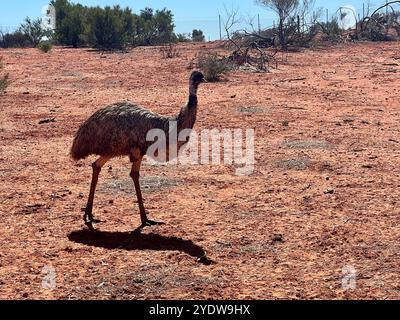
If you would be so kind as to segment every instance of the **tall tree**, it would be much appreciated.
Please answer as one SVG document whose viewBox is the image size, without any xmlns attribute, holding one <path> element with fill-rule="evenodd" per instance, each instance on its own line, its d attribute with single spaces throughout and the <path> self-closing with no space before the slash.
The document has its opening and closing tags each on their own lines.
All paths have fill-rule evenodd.
<svg viewBox="0 0 400 320">
<path fill-rule="evenodd" d="M 173 31 L 175 26 L 173 23 L 173 15 L 171 11 L 166 9 L 154 11 L 153 9 L 149 8 L 144 8 L 138 17 L 137 28 L 137 36 L 139 44 L 148 45 L 152 45 L 166 43 L 173 41 L 176 38 Z"/>
</svg>

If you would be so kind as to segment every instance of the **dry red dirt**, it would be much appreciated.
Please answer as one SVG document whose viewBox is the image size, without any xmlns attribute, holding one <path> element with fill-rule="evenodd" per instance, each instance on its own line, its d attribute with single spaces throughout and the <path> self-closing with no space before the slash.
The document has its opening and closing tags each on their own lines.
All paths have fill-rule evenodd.
<svg viewBox="0 0 400 320">
<path fill-rule="evenodd" d="M 73 137 L 80 124 L 96 110 L 112 102 L 129 100 L 166 115 L 175 114 L 186 101 L 191 61 L 204 45 L 179 46 L 180 58 L 164 59 L 158 48 L 138 48 L 127 54 L 102 54 L 84 49 L 55 48 L 49 55 L 33 49 L 0 50 L 12 82 L 5 95 L 0 96 L 0 299 L 143 299 L 156 298 L 195 299 L 199 298 L 230 299 L 400 299 L 400 168 L 400 113 L 399 109 L 400 47 L 398 43 L 362 43 L 323 48 L 285 55 L 278 69 L 268 73 L 233 72 L 222 82 L 201 86 L 199 113 L 196 129 L 215 128 L 255 128 L 256 165 L 254 174 L 248 177 L 236 176 L 233 166 L 169 166 L 155 167 L 145 164 L 142 171 L 146 205 L 153 219 L 166 221 L 167 225 L 146 229 L 140 234 L 131 233 L 140 223 L 136 199 L 129 178 L 129 159 L 114 159 L 103 170 L 95 203 L 95 215 L 106 222 L 98 226 L 99 232 L 92 234 L 83 225 L 81 208 L 85 207 L 94 157 L 75 164 L 68 156 Z M 342 268 L 352 265 L 356 270 L 356 289 L 342 289 Z M 54 266 L 56 273 L 56 290 L 42 288 L 44 266 Z M 196 261 L 204 252 L 216 263 L 207 265 Z M 55 118 L 55 122 L 39 124 L 45 118 Z"/>
</svg>

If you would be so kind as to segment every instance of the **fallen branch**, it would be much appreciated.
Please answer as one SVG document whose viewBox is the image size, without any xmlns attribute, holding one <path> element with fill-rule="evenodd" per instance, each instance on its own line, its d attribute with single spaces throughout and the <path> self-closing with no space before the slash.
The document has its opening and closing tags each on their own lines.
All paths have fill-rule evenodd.
<svg viewBox="0 0 400 320">
<path fill-rule="evenodd" d="M 300 81 L 307 80 L 307 78 L 305 77 L 297 77 L 299 78 L 284 79 L 283 79 L 278 82 L 289 82 Z"/>
</svg>

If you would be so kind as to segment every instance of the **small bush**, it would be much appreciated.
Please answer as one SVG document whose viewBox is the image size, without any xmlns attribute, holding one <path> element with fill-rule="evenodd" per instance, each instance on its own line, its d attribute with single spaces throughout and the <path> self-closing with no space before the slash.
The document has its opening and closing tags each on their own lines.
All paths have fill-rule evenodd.
<svg viewBox="0 0 400 320">
<path fill-rule="evenodd" d="M 51 51 L 53 46 L 50 42 L 42 42 L 38 44 L 38 49 L 45 53 L 47 53 Z"/>
<path fill-rule="evenodd" d="M 0 77 L 0 94 L 4 93 L 5 89 L 8 87 L 9 83 L 9 76 L 8 74 L 4 75 L 6 76 Z"/>
<path fill-rule="evenodd" d="M 180 56 L 180 52 L 179 51 L 173 44 L 169 44 L 168 46 L 165 46 L 160 49 L 160 50 L 162 54 L 164 59 L 170 59 L 175 58 Z"/>
<path fill-rule="evenodd" d="M 0 76 L 0 94 L 2 94 L 8 86 L 9 84 L 9 75 L 7 74 L 3 76 Z M 3 63 L 2 65 L 1 57 L 0 59 L 0 71 L 3 67 Z"/>
<path fill-rule="evenodd" d="M 183 33 L 179 33 L 175 35 L 176 39 L 177 42 L 184 43 L 190 42 L 192 41 L 191 36 L 190 34 Z"/>
<path fill-rule="evenodd" d="M 192 33 L 192 38 L 193 42 L 204 42 L 205 40 L 205 36 L 202 30 L 200 30 L 194 29 Z"/>
<path fill-rule="evenodd" d="M 310 32 L 314 34 L 316 34 L 321 30 L 324 35 L 325 40 L 337 40 L 341 38 L 344 30 L 341 29 L 337 17 L 333 17 L 331 21 L 319 23 L 317 23 L 310 28 Z"/>
<path fill-rule="evenodd" d="M 339 38 L 342 34 L 343 30 L 341 29 L 338 21 L 337 18 L 333 18 L 331 21 L 325 24 L 325 31 L 329 37 L 334 38 Z"/>
<path fill-rule="evenodd" d="M 220 80 L 222 75 L 232 70 L 233 66 L 231 62 L 215 53 L 204 53 L 199 56 L 197 65 L 204 73 L 206 80 L 210 82 L 215 82 Z"/>
</svg>

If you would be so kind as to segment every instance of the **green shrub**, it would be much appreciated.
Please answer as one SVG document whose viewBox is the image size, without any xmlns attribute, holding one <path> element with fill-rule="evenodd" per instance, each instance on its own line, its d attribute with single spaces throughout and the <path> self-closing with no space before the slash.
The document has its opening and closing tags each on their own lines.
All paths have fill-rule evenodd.
<svg viewBox="0 0 400 320">
<path fill-rule="evenodd" d="M 47 53 L 51 51 L 53 46 L 50 42 L 43 42 L 39 43 L 37 47 L 38 47 L 38 49 L 45 53 Z"/>
<path fill-rule="evenodd" d="M 55 9 L 56 15 L 56 22 L 55 37 L 59 44 L 69 46 L 76 48 L 87 43 L 85 43 L 85 31 L 88 27 L 88 23 L 87 19 L 88 13 L 88 8 L 79 4 L 73 4 L 66 0 L 55 0 L 51 2 Z"/>
<path fill-rule="evenodd" d="M 91 18 L 92 22 L 91 29 L 91 41 L 94 47 L 100 49 L 104 50 L 123 49 L 127 44 L 125 35 L 123 31 L 122 21 L 118 19 L 118 13 L 110 7 L 105 7 L 104 10 L 99 8 L 93 9 Z"/>
<path fill-rule="evenodd" d="M 173 22 L 173 15 L 171 11 L 166 9 L 158 10 L 154 11 L 153 9 L 146 7 L 145 9 L 141 10 L 140 14 L 137 18 L 136 43 L 142 45 L 158 45 L 173 42 L 176 40 L 176 36 L 173 31 L 174 31 L 175 26 Z"/>
<path fill-rule="evenodd" d="M 43 27 L 42 23 L 42 19 L 39 18 L 35 20 L 31 20 L 28 16 L 21 25 L 18 31 L 19 32 L 23 34 L 28 38 L 29 38 L 31 42 L 34 47 L 37 47 L 38 45 L 44 37 L 46 37 L 50 38 L 52 35 L 52 31 L 47 29 Z"/>
<path fill-rule="evenodd" d="M 193 42 L 204 42 L 205 40 L 205 36 L 202 30 L 200 30 L 194 29 L 192 32 L 192 38 Z"/>
<path fill-rule="evenodd" d="M 215 53 L 204 53 L 199 56 L 197 65 L 203 72 L 207 81 L 211 82 L 215 82 L 220 80 L 222 75 L 232 70 L 234 65 L 225 58 L 221 57 Z"/>
<path fill-rule="evenodd" d="M 191 36 L 190 34 L 180 33 L 179 33 L 175 35 L 176 41 L 177 42 L 183 43 L 190 42 L 192 41 Z"/>
<path fill-rule="evenodd" d="M 319 23 L 317 23 L 311 27 L 312 32 L 316 34 L 317 33 L 320 28 L 329 41 L 330 40 L 334 40 L 339 39 L 342 35 L 343 31 L 340 27 L 337 17 L 333 17 L 331 21 Z"/>
</svg>

